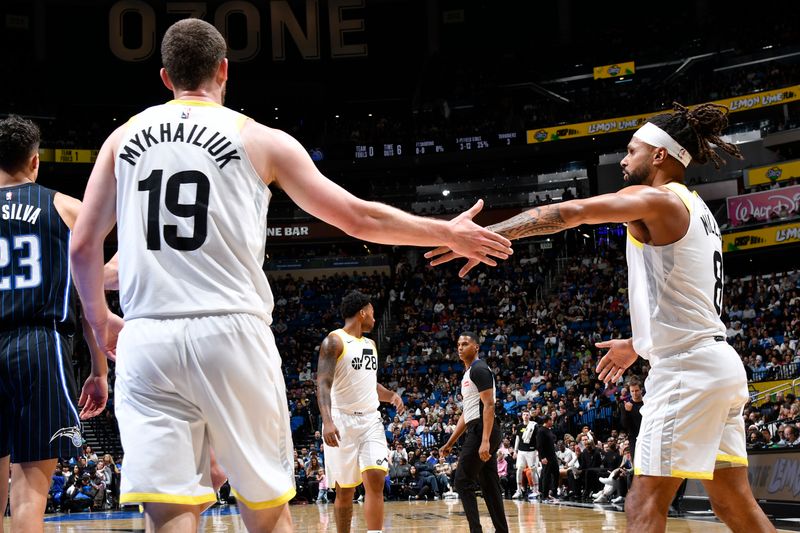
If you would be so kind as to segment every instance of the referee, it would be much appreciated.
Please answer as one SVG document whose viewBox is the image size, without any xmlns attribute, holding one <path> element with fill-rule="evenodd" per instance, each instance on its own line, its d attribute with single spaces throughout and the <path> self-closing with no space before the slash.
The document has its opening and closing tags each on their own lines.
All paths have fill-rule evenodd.
<svg viewBox="0 0 800 533">
<path fill-rule="evenodd" d="M 462 433 L 466 434 L 459 457 L 454 481 L 455 489 L 461 498 L 471 533 L 482 532 L 474 487 L 476 482 L 480 487 L 496 532 L 505 533 L 509 531 L 507 523 L 497 469 L 496 454 L 501 442 L 501 433 L 495 423 L 495 393 L 494 376 L 486 363 L 478 358 L 479 342 L 476 333 L 465 332 L 460 335 L 457 346 L 459 357 L 467 369 L 461 383 L 461 391 L 463 399 L 463 410 L 455 429 L 447 442 L 440 450 L 440 456 L 446 456 Z"/>
</svg>

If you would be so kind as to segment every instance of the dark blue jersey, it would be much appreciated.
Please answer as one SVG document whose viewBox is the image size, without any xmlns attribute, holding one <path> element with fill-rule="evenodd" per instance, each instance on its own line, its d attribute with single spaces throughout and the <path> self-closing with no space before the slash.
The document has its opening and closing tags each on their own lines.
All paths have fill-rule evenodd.
<svg viewBox="0 0 800 533">
<path fill-rule="evenodd" d="M 75 300 L 71 278 L 69 256 L 70 231 L 54 206 L 55 191 L 30 183 L 22 185 L 0 188 L 0 329 L 5 330 L 34 325 L 52 327 L 65 334 L 73 334 L 76 326 Z"/>
</svg>

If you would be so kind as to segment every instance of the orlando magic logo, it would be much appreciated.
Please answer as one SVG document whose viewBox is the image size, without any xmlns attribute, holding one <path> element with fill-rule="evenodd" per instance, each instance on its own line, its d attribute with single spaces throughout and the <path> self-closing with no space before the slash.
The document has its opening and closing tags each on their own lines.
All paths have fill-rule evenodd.
<svg viewBox="0 0 800 533">
<path fill-rule="evenodd" d="M 59 429 L 50 439 L 49 443 L 51 443 L 56 439 L 61 437 L 65 437 L 70 438 L 72 443 L 76 448 L 80 448 L 83 443 L 83 439 L 81 434 L 81 430 L 80 426 L 74 426 L 72 427 Z"/>
</svg>

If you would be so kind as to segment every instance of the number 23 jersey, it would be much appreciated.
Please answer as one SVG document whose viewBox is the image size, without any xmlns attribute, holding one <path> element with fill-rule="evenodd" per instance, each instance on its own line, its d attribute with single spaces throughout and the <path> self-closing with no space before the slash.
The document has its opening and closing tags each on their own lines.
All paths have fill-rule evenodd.
<svg viewBox="0 0 800 533">
<path fill-rule="evenodd" d="M 355 414 L 362 414 L 376 411 L 380 404 L 377 392 L 377 369 L 378 357 L 377 350 L 371 339 L 364 337 L 357 338 L 350 335 L 341 329 L 331 332 L 340 337 L 344 347 L 337 360 L 331 392 L 331 404 L 332 408 Z"/>
<path fill-rule="evenodd" d="M 248 117 L 216 104 L 203 101 L 174 100 L 165 104 L 149 108 L 131 119 L 116 154 L 117 204 L 119 255 L 120 301 L 126 320 L 141 317 L 157 318 L 246 312 L 260 316 L 271 324 L 273 297 L 262 267 L 265 255 L 266 223 L 270 192 L 246 155 L 240 132 Z"/>
</svg>

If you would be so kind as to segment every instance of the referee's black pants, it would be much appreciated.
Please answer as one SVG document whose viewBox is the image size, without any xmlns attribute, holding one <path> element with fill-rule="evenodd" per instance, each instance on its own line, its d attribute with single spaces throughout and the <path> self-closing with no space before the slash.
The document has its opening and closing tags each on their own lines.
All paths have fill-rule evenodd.
<svg viewBox="0 0 800 533">
<path fill-rule="evenodd" d="M 459 494 L 469 525 L 470 533 L 482 533 L 475 489 L 475 482 L 479 485 L 495 529 L 497 533 L 505 533 L 509 531 L 505 514 L 502 493 L 497 470 L 496 454 L 501 442 L 501 433 L 495 422 L 490 439 L 490 459 L 485 462 L 481 460 L 479 453 L 482 437 L 482 427 L 479 423 L 467 428 L 463 445 L 459 457 L 454 482 L 455 491 Z"/>
<path fill-rule="evenodd" d="M 543 501 L 546 498 L 551 498 L 556 496 L 559 482 L 559 477 L 558 460 L 557 456 L 547 457 L 547 464 L 542 466 L 541 481 L 541 497 Z"/>
</svg>

